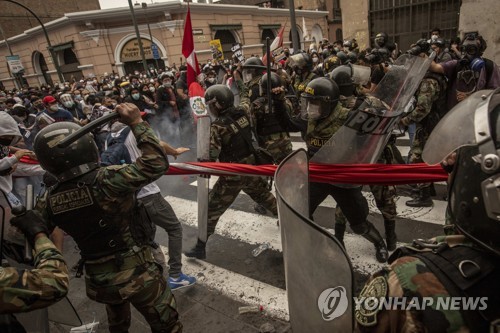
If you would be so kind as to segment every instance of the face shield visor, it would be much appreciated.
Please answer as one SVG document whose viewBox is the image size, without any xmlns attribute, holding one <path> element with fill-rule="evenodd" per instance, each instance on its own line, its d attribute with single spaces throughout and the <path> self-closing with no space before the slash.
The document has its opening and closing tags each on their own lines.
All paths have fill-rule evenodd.
<svg viewBox="0 0 500 333">
<path fill-rule="evenodd" d="M 490 117 L 489 113 L 500 103 L 500 89 L 493 90 L 484 90 L 474 93 L 453 108 L 446 115 L 433 130 L 423 150 L 423 161 L 432 166 L 442 161 L 449 155 L 461 147 L 470 146 L 478 146 L 480 154 L 481 167 L 484 173 L 492 173 L 500 168 L 500 157 L 495 147 L 490 128 L 489 121 Z"/>
<path fill-rule="evenodd" d="M 247 83 L 251 81 L 254 77 L 253 72 L 255 71 L 252 69 L 243 69 L 242 74 L 242 78 L 244 83 Z"/>
<path fill-rule="evenodd" d="M 300 115 L 303 120 L 317 120 L 326 117 L 329 113 L 329 103 L 324 100 L 324 98 L 312 98 L 308 96 L 301 96 L 300 102 L 301 110 Z"/>
</svg>

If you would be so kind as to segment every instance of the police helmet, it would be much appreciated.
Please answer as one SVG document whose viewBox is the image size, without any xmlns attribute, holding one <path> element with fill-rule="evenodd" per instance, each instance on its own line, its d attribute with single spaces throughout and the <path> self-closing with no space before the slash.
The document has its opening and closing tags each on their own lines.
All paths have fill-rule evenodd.
<svg viewBox="0 0 500 333">
<path fill-rule="evenodd" d="M 258 77 L 262 75 L 266 69 L 266 67 L 260 58 L 256 57 L 251 57 L 244 62 L 242 68 L 242 76 L 243 80 L 245 83 L 249 82 L 253 79 Z"/>
<path fill-rule="evenodd" d="M 260 95 L 263 96 L 267 96 L 268 79 L 268 75 L 266 72 L 261 78 L 259 82 Z M 282 85 L 281 82 L 279 75 L 274 72 L 271 72 L 271 89 L 279 87 Z"/>
<path fill-rule="evenodd" d="M 343 65 L 336 68 L 330 73 L 330 77 L 337 85 L 339 89 L 340 95 L 347 97 L 354 95 L 354 84 L 352 76 L 353 70 L 349 65 Z"/>
<path fill-rule="evenodd" d="M 349 52 L 347 55 L 349 63 L 354 64 L 356 63 L 358 59 L 358 55 L 354 52 Z"/>
<path fill-rule="evenodd" d="M 346 53 L 343 51 L 338 51 L 336 55 L 339 59 L 341 63 L 342 64 L 346 64 L 348 61 L 349 60 Z"/>
<path fill-rule="evenodd" d="M 474 241 L 488 251 L 500 257 L 500 180 L 500 87 L 495 90 L 484 90 L 476 92 L 457 105 L 440 121 L 431 134 L 423 152 L 423 160 L 429 164 L 437 164 L 453 152 L 457 153 L 455 165 L 449 179 L 448 192 L 450 213 L 455 227 L 458 231 Z"/>
<path fill-rule="evenodd" d="M 324 67 L 326 72 L 328 73 L 332 71 L 335 68 L 341 65 L 341 60 L 335 55 L 333 55 L 329 57 L 324 61 Z"/>
<path fill-rule="evenodd" d="M 205 93 L 205 101 L 210 111 L 216 115 L 218 115 L 234 105 L 234 95 L 232 91 L 225 85 L 221 84 L 215 84 L 207 89 Z"/>
<path fill-rule="evenodd" d="M 33 148 L 37 156 L 39 162 L 43 169 L 52 174 L 61 182 L 74 178 L 89 172 L 99 166 L 99 152 L 93 137 L 90 133 L 86 134 L 65 148 L 59 147 L 58 143 L 71 134 L 79 130 L 81 127 L 75 123 L 67 122 L 58 122 L 47 126 L 40 131 L 36 136 L 34 141 Z"/>
<path fill-rule="evenodd" d="M 304 52 L 300 52 L 300 53 L 295 54 L 290 57 L 290 65 L 297 73 L 297 70 L 301 71 L 308 70 L 306 71 L 311 71 L 313 67 L 313 63 L 312 59 L 310 55 Z"/>
<path fill-rule="evenodd" d="M 383 32 L 377 34 L 374 40 L 376 47 L 381 48 L 385 46 L 385 45 L 388 41 L 388 37 L 387 33 Z"/>
<path fill-rule="evenodd" d="M 319 120 L 328 117 L 337 105 L 340 94 L 339 89 L 336 83 L 330 79 L 325 77 L 319 77 L 309 82 L 301 96 L 301 117 L 304 119 Z"/>
<path fill-rule="evenodd" d="M 436 39 L 431 41 L 431 45 L 435 45 L 442 49 L 446 48 L 445 47 L 445 40 L 442 38 L 439 37 L 437 38 Z"/>
</svg>

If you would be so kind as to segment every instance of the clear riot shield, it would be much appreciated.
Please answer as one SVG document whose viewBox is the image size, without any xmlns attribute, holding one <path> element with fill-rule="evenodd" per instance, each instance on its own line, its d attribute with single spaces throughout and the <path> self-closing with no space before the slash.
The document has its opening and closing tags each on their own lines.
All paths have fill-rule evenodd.
<svg viewBox="0 0 500 333">
<path fill-rule="evenodd" d="M 343 248 L 331 233 L 309 220 L 309 180 L 307 155 L 304 149 L 300 149 L 287 157 L 276 170 L 275 181 L 282 241 L 286 282 L 291 326 L 294 332 L 353 332 L 353 271 L 350 261 Z"/>
<path fill-rule="evenodd" d="M 421 81 L 429 67 L 434 57 L 434 52 L 428 59 L 405 54 L 399 57 L 389 70 L 371 95 L 348 119 L 345 123 L 313 157 L 310 162 L 333 164 L 338 163 L 350 164 L 363 163 L 374 163 L 382 151 L 393 129 L 397 124 L 401 115 L 415 93 Z"/>
</svg>

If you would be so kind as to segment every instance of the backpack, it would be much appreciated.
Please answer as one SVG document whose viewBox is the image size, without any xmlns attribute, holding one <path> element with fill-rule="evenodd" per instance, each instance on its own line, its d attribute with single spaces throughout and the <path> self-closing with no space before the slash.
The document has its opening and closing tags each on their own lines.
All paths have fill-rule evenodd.
<svg viewBox="0 0 500 333">
<path fill-rule="evenodd" d="M 107 135 L 105 143 L 105 149 L 101 155 L 101 166 L 128 164 L 132 163 L 130 155 L 128 150 L 125 144 L 125 140 L 130 132 L 130 127 L 127 126 L 117 132 L 111 132 Z"/>
</svg>

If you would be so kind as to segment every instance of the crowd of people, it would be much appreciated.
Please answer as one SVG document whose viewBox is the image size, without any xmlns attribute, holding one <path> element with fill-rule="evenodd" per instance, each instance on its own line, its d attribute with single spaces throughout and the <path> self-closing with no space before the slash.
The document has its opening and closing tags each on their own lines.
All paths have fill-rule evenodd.
<svg viewBox="0 0 500 333">
<path fill-rule="evenodd" d="M 106 305 L 110 332 L 124 332 L 130 327 L 130 303 L 144 315 L 153 332 L 178 332 L 182 330 L 172 290 L 194 284 L 196 279 L 181 272 L 182 227 L 173 209 L 163 197 L 154 181 L 163 175 L 169 164 L 166 155 L 179 156 L 194 146 L 196 121 L 189 104 L 186 67 L 158 70 L 154 77 L 149 73 L 135 73 L 121 77 L 114 74 L 77 80 L 54 86 L 29 87 L 0 92 L 0 134 L 2 179 L 0 186 L 14 207 L 23 201 L 26 179 L 37 188 L 46 187 L 34 210 L 13 219 L 12 223 L 26 233 L 36 252 L 35 263 L 38 270 L 53 272 L 39 285 L 49 280 L 59 281 L 43 304 L 58 301 L 67 291 L 67 270 L 61 256 L 64 232 L 74 238 L 81 252 L 82 259 L 76 269 L 79 275 L 85 269 L 88 297 Z M 326 40 L 311 45 L 309 50 L 291 53 L 286 47 L 269 74 L 262 58 L 253 56 L 240 63 L 235 59 L 227 63 L 207 62 L 196 79 L 205 90 L 205 101 L 211 118 L 209 150 L 209 161 L 251 164 L 259 164 L 259 152 L 267 152 L 277 164 L 293 151 L 289 132 L 299 132 L 307 147 L 308 156 L 312 159 L 355 112 L 370 110 L 389 110 L 389 106 L 373 95 L 402 52 L 383 32 L 376 35 L 372 48 L 360 51 L 355 39 L 331 43 Z M 416 91 L 413 102 L 399 121 L 399 126 L 410 131 L 411 150 L 407 159 L 401 156 L 392 138 L 388 141 L 378 162 L 390 164 L 423 162 L 422 153 L 431 134 L 448 111 L 483 90 L 500 88 L 500 71 L 496 64 L 482 56 L 488 45 L 478 33 L 467 34 L 462 41 L 453 40 L 449 46 L 439 35 L 439 29 L 434 29 L 429 40 L 420 39 L 405 53 L 418 57 L 434 57 L 429 69 Z M 368 205 L 360 186 L 310 182 L 310 218 L 314 219 L 314 211 L 330 194 L 337 203 L 334 228 L 336 238 L 342 246 L 347 223 L 353 232 L 373 243 L 376 258 L 380 263 L 391 262 L 391 268 L 380 275 L 387 282 L 400 260 L 388 255 L 396 249 L 396 188 L 392 186 L 370 186 L 384 220 L 385 238 L 368 219 Z M 260 177 L 242 176 L 220 176 L 209 195 L 207 238 L 214 233 L 219 219 L 243 189 L 254 201 L 257 213 L 278 215 L 277 203 L 268 181 Z M 467 223 L 457 221 L 456 195 L 450 198 L 449 231 L 459 231 L 497 256 L 498 250 L 492 239 L 482 240 L 475 231 L 468 234 Z M 100 126 L 71 145 L 61 146 L 59 142 L 78 129 L 112 112 L 117 112 L 120 118 Z M 432 183 L 414 186 L 414 198 L 405 204 L 412 207 L 432 207 Z M 163 227 L 169 235 L 169 266 L 154 240 L 155 226 Z M 485 121 L 492 125 L 493 141 L 499 149 L 497 93 Z M 16 167 L 24 156 L 38 160 L 40 167 L 16 176 Z M 199 238 L 196 245 L 186 252 L 187 256 L 205 260 L 207 241 Z M 0 282 L 0 286 L 16 286 L 21 275 L 11 274 L 10 279 Z M 370 331 L 376 323 L 357 320 L 360 329 Z M 8 311 L 29 310 L 43 305 L 35 302 Z M 453 327 L 469 326 L 467 320 L 459 317 Z M 40 266 L 44 256 L 57 264 Z M 449 160 L 447 167 L 452 168 L 458 155 Z M 423 320 L 412 316 L 412 326 Z M 492 210 L 498 209 L 498 203 L 491 199 Z M 85 228 L 78 224 L 85 217 Z M 362 68 L 369 74 L 363 79 Z M 456 185 L 450 184 L 452 194 Z"/>
</svg>

